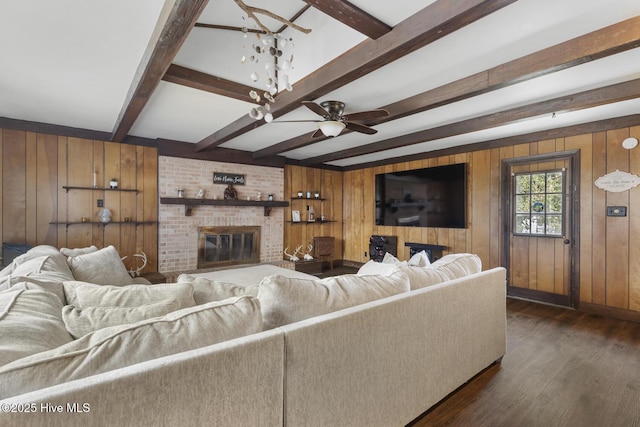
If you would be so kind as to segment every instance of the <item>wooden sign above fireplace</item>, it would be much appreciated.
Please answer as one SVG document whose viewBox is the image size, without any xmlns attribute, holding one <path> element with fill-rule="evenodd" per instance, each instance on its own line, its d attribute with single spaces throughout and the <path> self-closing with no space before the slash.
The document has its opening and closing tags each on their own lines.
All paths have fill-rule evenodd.
<svg viewBox="0 0 640 427">
<path fill-rule="evenodd" d="M 230 184 L 235 185 L 245 185 L 245 175 L 239 174 L 223 173 L 217 172 L 213 172 L 213 184 L 222 184 L 226 185 Z"/>
</svg>

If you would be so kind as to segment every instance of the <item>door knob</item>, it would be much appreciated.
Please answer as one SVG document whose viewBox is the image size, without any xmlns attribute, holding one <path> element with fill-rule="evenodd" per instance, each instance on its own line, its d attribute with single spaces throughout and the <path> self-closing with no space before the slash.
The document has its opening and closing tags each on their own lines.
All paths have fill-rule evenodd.
<svg viewBox="0 0 640 427">
<path fill-rule="evenodd" d="M 563 243 L 567 245 L 571 243 L 570 239 L 565 238 L 563 241 Z"/>
</svg>

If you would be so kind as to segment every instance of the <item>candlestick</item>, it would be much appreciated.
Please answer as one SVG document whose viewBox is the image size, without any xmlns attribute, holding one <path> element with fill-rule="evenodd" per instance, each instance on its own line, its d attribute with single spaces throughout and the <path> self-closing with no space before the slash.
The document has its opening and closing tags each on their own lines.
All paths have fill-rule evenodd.
<svg viewBox="0 0 640 427">
<path fill-rule="evenodd" d="M 97 172 L 95 169 L 93 172 L 93 187 L 96 188 L 97 188 Z"/>
</svg>

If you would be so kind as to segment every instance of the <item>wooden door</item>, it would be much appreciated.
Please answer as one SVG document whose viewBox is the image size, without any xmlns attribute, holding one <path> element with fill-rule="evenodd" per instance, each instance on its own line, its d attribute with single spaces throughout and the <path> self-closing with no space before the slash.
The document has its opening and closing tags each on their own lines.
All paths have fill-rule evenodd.
<svg viewBox="0 0 640 427">
<path fill-rule="evenodd" d="M 508 269 L 507 291 L 509 295 L 561 305 L 574 306 L 578 297 L 577 260 L 577 199 L 578 168 L 576 152 L 569 152 L 506 160 L 503 164 L 503 197 L 505 233 L 504 245 L 505 263 Z"/>
</svg>

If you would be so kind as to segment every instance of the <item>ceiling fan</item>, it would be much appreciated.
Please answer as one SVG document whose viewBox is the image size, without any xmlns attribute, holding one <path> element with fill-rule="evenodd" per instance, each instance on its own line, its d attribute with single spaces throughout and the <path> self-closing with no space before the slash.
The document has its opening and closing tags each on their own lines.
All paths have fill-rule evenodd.
<svg viewBox="0 0 640 427">
<path fill-rule="evenodd" d="M 358 123 L 354 121 L 368 120 L 389 115 L 388 111 L 381 109 L 357 112 L 349 114 L 344 114 L 345 103 L 338 101 L 325 101 L 319 104 L 311 101 L 302 101 L 302 104 L 320 116 L 325 120 L 302 120 L 297 122 L 318 122 L 318 128 L 312 135 L 313 138 L 323 135 L 327 137 L 336 137 L 346 128 L 350 130 L 370 135 L 374 134 L 378 131 L 366 125 Z"/>
</svg>

